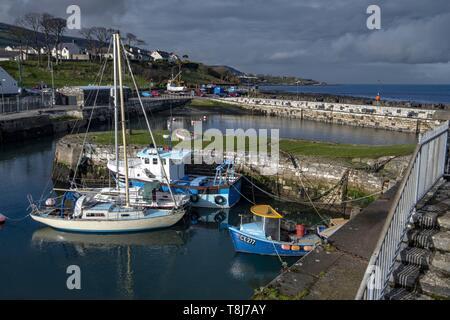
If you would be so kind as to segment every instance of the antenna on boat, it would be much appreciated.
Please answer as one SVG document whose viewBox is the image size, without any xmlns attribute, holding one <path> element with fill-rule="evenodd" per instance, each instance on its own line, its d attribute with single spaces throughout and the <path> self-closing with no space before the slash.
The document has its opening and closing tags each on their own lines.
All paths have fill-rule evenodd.
<svg viewBox="0 0 450 320">
<path fill-rule="evenodd" d="M 117 57 L 117 67 L 119 83 L 120 99 L 121 121 L 122 137 L 123 141 L 124 155 L 125 182 L 126 207 L 130 207 L 129 186 L 128 163 L 126 132 L 125 106 L 124 99 L 123 83 L 122 72 L 122 60 L 120 40 L 120 33 L 114 34 L 117 50 L 116 59 Z"/>
</svg>

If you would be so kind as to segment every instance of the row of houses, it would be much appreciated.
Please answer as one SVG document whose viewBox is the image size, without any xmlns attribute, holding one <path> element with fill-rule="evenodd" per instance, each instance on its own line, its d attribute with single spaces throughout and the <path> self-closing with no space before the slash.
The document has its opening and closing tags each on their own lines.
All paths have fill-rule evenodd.
<svg viewBox="0 0 450 320">
<path fill-rule="evenodd" d="M 98 48 L 94 50 L 89 50 L 80 46 L 74 42 L 69 43 L 62 43 L 56 47 L 52 48 L 51 53 L 52 57 L 56 58 L 57 57 L 62 60 L 70 60 L 87 61 L 94 57 L 99 57 L 111 59 L 113 54 L 108 52 L 108 48 Z M 135 61 L 149 62 L 160 61 L 165 61 L 173 63 L 180 61 L 180 57 L 174 53 L 170 53 L 160 50 L 150 51 L 135 47 L 126 47 L 126 53 L 130 60 Z M 45 47 L 36 49 L 31 47 L 25 48 L 8 46 L 3 49 L 0 49 L 0 61 L 17 60 L 26 60 L 30 57 L 40 54 L 47 54 L 47 50 Z"/>
</svg>

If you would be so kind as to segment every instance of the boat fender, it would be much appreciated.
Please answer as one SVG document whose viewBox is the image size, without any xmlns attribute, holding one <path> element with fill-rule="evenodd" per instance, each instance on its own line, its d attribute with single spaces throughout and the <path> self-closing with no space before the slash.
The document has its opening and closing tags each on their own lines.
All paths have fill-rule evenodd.
<svg viewBox="0 0 450 320">
<path fill-rule="evenodd" d="M 214 220 L 216 223 L 220 223 L 224 221 L 226 218 L 226 216 L 224 212 L 219 212 L 219 213 L 215 215 Z"/>
<path fill-rule="evenodd" d="M 4 215 L 0 214 L 0 225 L 2 225 L 6 223 L 6 219 L 7 219 Z"/>
<path fill-rule="evenodd" d="M 52 198 L 48 198 L 45 202 L 45 205 L 48 207 L 54 207 L 56 204 L 56 200 Z"/>
<path fill-rule="evenodd" d="M 196 194 L 192 195 L 190 197 L 191 202 L 196 203 L 199 201 L 199 196 Z"/>
<path fill-rule="evenodd" d="M 218 205 L 222 205 L 226 204 L 226 199 L 222 196 L 216 196 L 215 199 L 215 203 Z"/>
</svg>

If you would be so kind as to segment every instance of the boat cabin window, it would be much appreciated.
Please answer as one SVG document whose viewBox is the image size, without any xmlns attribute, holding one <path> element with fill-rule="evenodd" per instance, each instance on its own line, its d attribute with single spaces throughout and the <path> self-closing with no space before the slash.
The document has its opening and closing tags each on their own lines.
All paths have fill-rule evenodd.
<svg viewBox="0 0 450 320">
<path fill-rule="evenodd" d="M 105 214 L 101 213 L 87 213 L 86 216 L 89 217 L 105 217 Z"/>
<path fill-rule="evenodd" d="M 153 158 L 153 165 L 157 165 L 158 163 L 158 159 L 157 158 Z"/>
<path fill-rule="evenodd" d="M 145 164 L 150 164 L 150 161 L 147 157 L 145 160 Z"/>
<path fill-rule="evenodd" d="M 264 227 L 266 238 L 271 238 L 271 239 L 276 241 L 280 241 L 280 219 L 272 219 L 264 218 Z"/>
<path fill-rule="evenodd" d="M 130 214 L 121 214 L 121 217 L 130 217 Z"/>
</svg>

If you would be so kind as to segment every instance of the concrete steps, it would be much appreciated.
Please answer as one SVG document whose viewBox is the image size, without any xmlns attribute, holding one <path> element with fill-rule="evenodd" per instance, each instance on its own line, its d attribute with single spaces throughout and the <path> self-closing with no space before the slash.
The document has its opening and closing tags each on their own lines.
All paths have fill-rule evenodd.
<svg viewBox="0 0 450 320">
<path fill-rule="evenodd" d="M 450 183 L 446 183 L 439 189 L 431 200 L 414 215 L 401 250 L 398 256 L 390 282 L 390 287 L 384 299 L 393 300 L 419 300 L 442 299 L 450 299 Z"/>
</svg>

